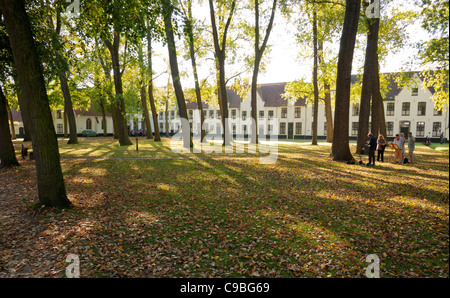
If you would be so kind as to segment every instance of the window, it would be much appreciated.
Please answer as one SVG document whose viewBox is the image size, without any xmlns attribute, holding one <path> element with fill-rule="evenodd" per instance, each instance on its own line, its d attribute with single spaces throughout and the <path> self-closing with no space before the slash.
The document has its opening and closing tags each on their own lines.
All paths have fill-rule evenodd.
<svg viewBox="0 0 450 298">
<path fill-rule="evenodd" d="M 209 112 L 209 118 L 213 119 L 214 117 L 214 112 L 215 111 L 211 110 Z"/>
<path fill-rule="evenodd" d="M 163 132 L 164 132 L 164 123 L 160 123 L 160 131 Z"/>
<path fill-rule="evenodd" d="M 432 136 L 435 137 L 439 137 L 441 133 L 441 122 L 433 122 L 433 129 Z"/>
<path fill-rule="evenodd" d="M 57 124 L 57 132 L 58 134 L 62 134 L 63 132 L 63 124 Z"/>
<path fill-rule="evenodd" d="M 273 125 L 268 125 L 268 133 L 272 133 L 273 131 Z"/>
<path fill-rule="evenodd" d="M 232 110 L 231 111 L 231 115 L 232 119 L 236 119 L 236 110 L 234 109 Z"/>
<path fill-rule="evenodd" d="M 193 110 L 189 110 L 189 119 L 191 119 L 192 121 L 193 117 Z"/>
<path fill-rule="evenodd" d="M 296 107 L 295 109 L 295 113 L 294 117 L 296 118 L 300 118 L 301 116 L 301 109 L 300 107 Z"/>
<path fill-rule="evenodd" d="M 324 122 L 324 136 L 328 135 L 327 134 L 327 122 Z"/>
<path fill-rule="evenodd" d="M 274 117 L 274 111 L 273 110 L 269 110 L 268 113 L 268 118 L 271 119 Z"/>
<path fill-rule="evenodd" d="M 207 117 L 207 112 L 205 109 L 203 112 L 204 119 L 208 118 Z"/>
<path fill-rule="evenodd" d="M 281 111 L 281 118 L 287 118 L 287 108 L 282 108 Z"/>
<path fill-rule="evenodd" d="M 90 130 L 91 128 L 92 130 L 92 121 L 89 117 L 86 121 L 86 129 Z"/>
<path fill-rule="evenodd" d="M 442 116 L 442 110 L 440 110 L 434 109 L 434 111 L 433 115 L 436 116 Z"/>
<path fill-rule="evenodd" d="M 387 122 L 386 124 L 387 136 L 393 136 L 394 127 L 394 123 L 392 122 Z"/>
<path fill-rule="evenodd" d="M 286 133 L 286 123 L 280 123 L 280 134 L 285 135 Z"/>
<path fill-rule="evenodd" d="M 395 103 L 387 103 L 386 116 L 394 116 L 395 108 Z"/>
<path fill-rule="evenodd" d="M 424 136 L 424 132 L 425 124 L 424 122 L 418 122 L 417 125 L 416 132 L 416 136 L 418 137 L 422 137 Z"/>
<path fill-rule="evenodd" d="M 351 134 L 352 136 L 356 136 L 358 133 L 359 126 L 359 122 L 352 122 L 352 129 Z"/>
<path fill-rule="evenodd" d="M 264 117 L 264 111 L 259 111 L 259 118 L 263 119 Z"/>
<path fill-rule="evenodd" d="M 426 102 L 419 102 L 418 104 L 418 108 L 417 115 L 420 116 L 424 116 L 426 113 Z"/>
<path fill-rule="evenodd" d="M 164 113 L 162 112 L 159 113 L 159 118 L 162 119 L 164 119 Z"/>
<path fill-rule="evenodd" d="M 62 112 L 59 110 L 57 110 L 56 113 L 56 118 L 58 119 L 62 119 Z"/>
<path fill-rule="evenodd" d="M 247 117 L 247 111 L 242 111 L 242 120 L 244 120 L 245 121 Z"/>
<path fill-rule="evenodd" d="M 243 125 L 243 132 L 245 136 L 247 133 L 247 125 Z"/>
<path fill-rule="evenodd" d="M 411 95 L 414 96 L 418 96 L 418 88 L 412 88 L 412 92 Z"/>
<path fill-rule="evenodd" d="M 353 104 L 352 109 L 352 116 L 359 116 L 359 104 Z"/>
<path fill-rule="evenodd" d="M 406 102 L 402 104 L 402 111 L 401 115 L 404 116 L 409 116 L 410 114 L 410 103 L 408 102 Z"/>
<path fill-rule="evenodd" d="M 175 111 L 171 111 L 170 115 L 170 119 L 172 119 L 172 121 L 175 117 Z"/>
<path fill-rule="evenodd" d="M 232 130 L 233 135 L 237 134 L 236 133 L 236 125 L 234 124 L 233 123 Z"/>
<path fill-rule="evenodd" d="M 295 125 L 295 134 L 297 135 L 301 135 L 302 133 L 302 122 L 296 122 Z"/>
<path fill-rule="evenodd" d="M 221 119 L 221 113 L 219 109 L 218 111 L 217 109 L 216 114 L 217 119 Z"/>
</svg>

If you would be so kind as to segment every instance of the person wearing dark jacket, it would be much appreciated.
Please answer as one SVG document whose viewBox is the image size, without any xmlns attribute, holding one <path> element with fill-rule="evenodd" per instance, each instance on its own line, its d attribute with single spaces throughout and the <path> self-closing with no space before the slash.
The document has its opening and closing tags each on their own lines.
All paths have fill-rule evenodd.
<svg viewBox="0 0 450 298">
<path fill-rule="evenodd" d="M 368 162 L 367 166 L 375 166 L 375 152 L 377 148 L 377 138 L 372 135 L 372 133 L 370 133 L 368 134 L 369 140 L 369 164 Z"/>
</svg>

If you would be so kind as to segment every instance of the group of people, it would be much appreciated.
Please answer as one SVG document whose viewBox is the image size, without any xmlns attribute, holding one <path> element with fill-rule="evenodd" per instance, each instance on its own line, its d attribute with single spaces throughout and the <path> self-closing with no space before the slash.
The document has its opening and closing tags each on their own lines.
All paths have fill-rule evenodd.
<svg viewBox="0 0 450 298">
<path fill-rule="evenodd" d="M 406 141 L 403 133 L 397 134 L 396 133 L 395 138 L 392 143 L 397 145 L 399 149 L 394 150 L 396 154 L 394 163 L 413 163 L 414 157 L 414 152 L 416 139 L 412 134 L 412 132 L 408 132 L 408 146 L 409 160 L 405 158 L 405 145 Z M 368 134 L 369 140 L 368 144 L 369 146 L 369 161 L 366 166 L 375 166 L 375 151 L 378 151 L 377 160 L 378 161 L 384 162 L 384 154 L 387 142 L 383 135 L 381 133 L 377 138 L 371 133 Z"/>
</svg>

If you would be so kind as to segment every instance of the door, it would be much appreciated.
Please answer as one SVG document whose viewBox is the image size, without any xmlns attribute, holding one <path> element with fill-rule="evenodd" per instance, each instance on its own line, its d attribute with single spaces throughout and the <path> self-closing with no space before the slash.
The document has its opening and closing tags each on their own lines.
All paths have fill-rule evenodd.
<svg viewBox="0 0 450 298">
<path fill-rule="evenodd" d="M 288 123 L 288 139 L 293 139 L 294 133 L 294 124 L 292 123 Z"/>
<path fill-rule="evenodd" d="M 406 139 L 408 138 L 408 134 L 410 130 L 410 122 L 408 121 L 404 121 L 400 122 L 400 133 L 403 133 L 404 134 L 404 138 Z"/>
</svg>

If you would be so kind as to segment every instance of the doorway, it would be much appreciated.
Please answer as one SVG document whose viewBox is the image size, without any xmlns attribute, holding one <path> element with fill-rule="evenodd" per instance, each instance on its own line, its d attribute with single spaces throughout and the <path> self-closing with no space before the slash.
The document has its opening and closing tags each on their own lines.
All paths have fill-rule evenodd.
<svg viewBox="0 0 450 298">
<path fill-rule="evenodd" d="M 400 124 L 400 133 L 403 133 L 406 140 L 408 138 L 408 134 L 410 130 L 410 121 L 401 121 Z"/>
<path fill-rule="evenodd" d="M 292 123 L 288 123 L 288 139 L 293 139 L 294 137 L 294 124 Z"/>
</svg>

